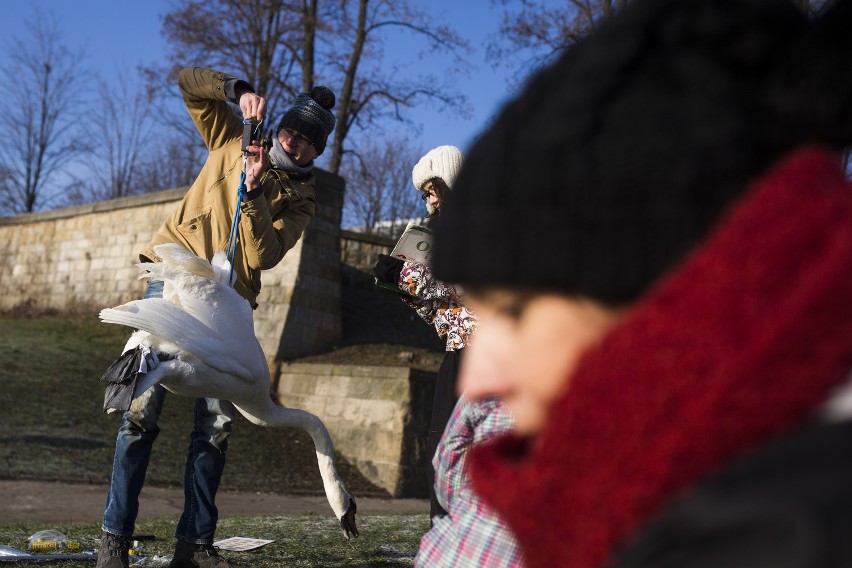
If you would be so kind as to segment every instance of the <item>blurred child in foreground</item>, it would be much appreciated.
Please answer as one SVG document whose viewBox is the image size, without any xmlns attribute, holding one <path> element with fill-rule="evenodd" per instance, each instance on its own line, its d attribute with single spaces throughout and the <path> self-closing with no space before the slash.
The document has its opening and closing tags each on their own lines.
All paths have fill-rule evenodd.
<svg viewBox="0 0 852 568">
<path fill-rule="evenodd" d="M 839 150 L 852 142 L 852 1 L 837 1 L 823 16 L 809 22 L 790 1 L 772 0 L 635 0 L 533 79 L 471 149 L 436 235 L 435 276 L 461 285 L 479 321 L 478 337 L 466 354 L 459 387 L 470 399 L 501 396 L 516 421 L 513 433 L 472 452 L 469 465 L 475 488 L 511 527 L 528 566 L 607 567 L 823 567 L 852 566 L 852 380 L 852 188 L 843 175 Z"/>
</svg>

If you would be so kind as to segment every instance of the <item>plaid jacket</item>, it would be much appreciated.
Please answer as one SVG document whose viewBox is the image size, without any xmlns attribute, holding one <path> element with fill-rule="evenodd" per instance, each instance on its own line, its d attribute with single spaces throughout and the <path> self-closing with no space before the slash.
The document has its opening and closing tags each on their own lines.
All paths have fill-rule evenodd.
<svg viewBox="0 0 852 568">
<path fill-rule="evenodd" d="M 472 445 L 497 437 L 509 431 L 512 426 L 512 417 L 497 398 L 473 403 L 462 396 L 458 402 L 444 432 L 434 459 L 436 494 L 441 505 L 448 511 L 448 515 L 434 519 L 432 529 L 422 538 L 414 565 L 433 568 L 438 567 L 518 567 L 522 565 L 517 543 L 505 524 L 497 517 L 495 513 L 472 489 L 466 470 L 468 451 Z"/>
</svg>

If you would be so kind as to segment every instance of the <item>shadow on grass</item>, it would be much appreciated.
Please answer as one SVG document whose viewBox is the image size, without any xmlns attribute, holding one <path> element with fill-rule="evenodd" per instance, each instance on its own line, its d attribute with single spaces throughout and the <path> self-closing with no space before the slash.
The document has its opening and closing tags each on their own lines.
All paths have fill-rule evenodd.
<svg viewBox="0 0 852 568">
<path fill-rule="evenodd" d="M 0 444 L 11 443 L 15 443 L 53 448 L 64 448 L 80 450 L 88 450 L 106 448 L 104 447 L 112 448 L 112 446 L 101 441 L 93 440 L 86 438 L 71 438 L 37 434 L 35 435 L 28 435 L 18 436 L 13 440 L 6 438 L 0 438 Z"/>
</svg>

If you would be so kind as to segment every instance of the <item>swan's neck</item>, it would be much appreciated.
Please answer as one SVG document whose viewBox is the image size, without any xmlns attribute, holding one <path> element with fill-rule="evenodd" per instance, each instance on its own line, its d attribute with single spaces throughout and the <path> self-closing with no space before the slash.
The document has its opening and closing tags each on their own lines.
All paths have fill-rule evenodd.
<svg viewBox="0 0 852 568">
<path fill-rule="evenodd" d="M 336 469 L 335 462 L 335 450 L 330 436 L 324 424 L 316 415 L 300 409 L 294 409 L 276 405 L 270 398 L 261 405 L 249 407 L 237 406 L 241 413 L 251 422 L 259 426 L 279 428 L 284 427 L 292 427 L 304 429 L 312 438 L 315 448 L 320 473 L 328 500 L 338 519 L 342 518 L 349 506 L 351 498 Z"/>
</svg>

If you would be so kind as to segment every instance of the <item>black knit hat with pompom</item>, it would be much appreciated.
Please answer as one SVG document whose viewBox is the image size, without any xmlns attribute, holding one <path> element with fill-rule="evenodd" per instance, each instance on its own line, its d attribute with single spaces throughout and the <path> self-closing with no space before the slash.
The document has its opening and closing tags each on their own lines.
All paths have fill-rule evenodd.
<svg viewBox="0 0 852 568">
<path fill-rule="evenodd" d="M 312 142 L 318 153 L 322 154 L 325 148 L 327 138 L 333 130 L 335 125 L 335 116 L 331 111 L 336 103 L 335 95 L 329 88 L 322 86 L 316 86 L 308 93 L 301 93 L 297 95 L 292 105 L 284 114 L 277 128 L 276 133 L 285 127 L 293 129 L 302 134 Z"/>
<path fill-rule="evenodd" d="M 835 145 L 850 142 L 849 110 L 852 52 L 849 47 L 850 0 L 841 0 L 822 18 L 810 24 L 790 0 L 635 0 L 532 79 L 473 146 L 442 212 L 442 223 L 435 236 L 435 275 L 445 281 L 491 287 L 548 289 L 616 304 L 633 301 L 695 246 L 751 180 L 785 152 L 804 143 L 817 142 Z"/>
</svg>

